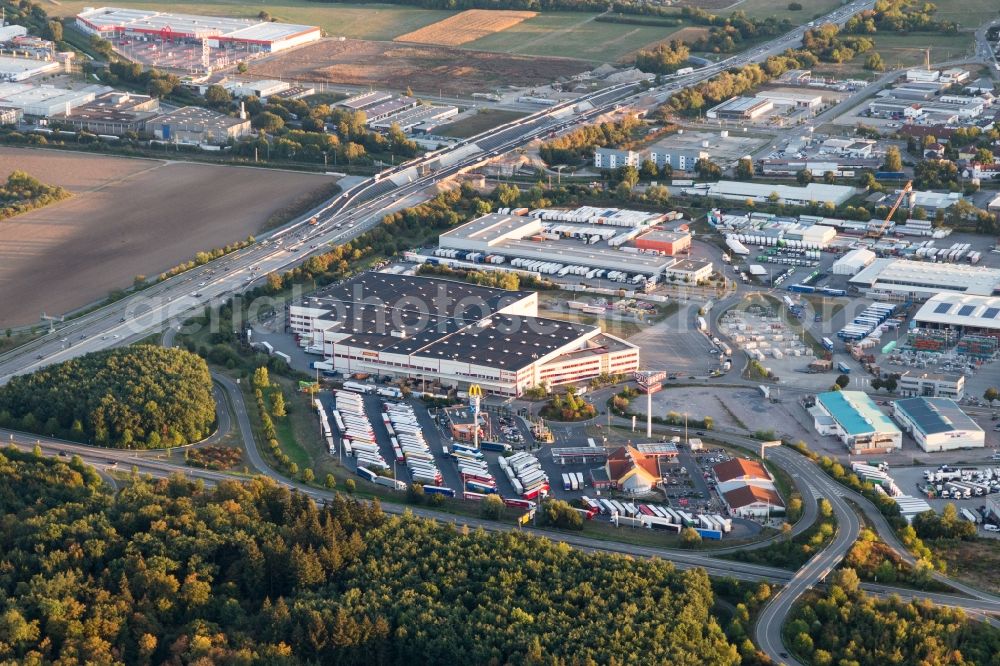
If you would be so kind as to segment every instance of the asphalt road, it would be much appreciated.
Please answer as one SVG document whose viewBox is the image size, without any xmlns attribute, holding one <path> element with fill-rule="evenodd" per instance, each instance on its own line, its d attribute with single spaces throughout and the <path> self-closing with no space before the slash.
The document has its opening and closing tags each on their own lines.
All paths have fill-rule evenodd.
<svg viewBox="0 0 1000 666">
<path fill-rule="evenodd" d="M 490 531 L 506 531 L 518 529 L 531 534 L 563 542 L 589 552 L 617 553 L 645 557 L 655 557 L 673 562 L 680 569 L 701 567 L 714 576 L 729 576 L 746 581 L 765 581 L 782 584 L 793 580 L 794 572 L 774 567 L 725 560 L 716 557 L 727 549 L 704 552 L 640 546 L 598 540 L 569 533 L 532 528 L 516 528 L 507 524 L 470 517 L 459 517 L 436 510 L 382 502 L 382 509 L 389 514 L 411 513 L 424 518 L 440 521 L 458 522 Z M 162 478 L 179 473 L 213 483 L 246 479 L 229 473 L 187 467 L 155 458 L 153 453 L 96 448 L 70 442 L 0 429 L 0 441 L 12 443 L 27 451 L 37 443 L 46 455 L 77 455 L 94 466 L 106 477 L 113 471 L 124 472 L 134 467 L 140 473 Z M 239 427 L 245 440 L 249 460 L 277 483 L 296 489 L 321 502 L 332 498 L 332 493 L 285 479 L 269 469 L 260 456 L 253 439 L 243 403 L 235 382 L 216 377 L 230 394 Z M 882 585 L 865 584 L 864 588 L 877 595 L 896 594 L 904 598 L 926 598 L 940 604 L 961 607 L 971 612 L 1000 613 L 1000 601 L 968 599 L 956 595 L 928 593 Z"/>
<path fill-rule="evenodd" d="M 171 321 L 179 322 L 210 301 L 220 301 L 241 292 L 271 272 L 284 270 L 303 261 L 312 252 L 321 252 L 324 245 L 345 243 L 378 223 L 383 215 L 406 204 L 409 198 L 422 199 L 427 188 L 541 136 L 557 133 L 594 119 L 615 108 L 637 104 L 640 99 L 665 98 L 682 88 L 705 80 L 725 69 L 763 60 L 801 41 L 806 26 L 802 26 L 768 43 L 686 75 L 669 77 L 663 86 L 647 91 L 636 84 L 621 84 L 551 107 L 390 169 L 347 190 L 290 225 L 276 231 L 254 245 L 164 281 L 128 299 L 103 307 L 61 326 L 55 332 L 0 356 L 0 385 L 11 377 L 86 353 L 133 341 L 162 330 Z M 818 22 L 843 23 L 853 14 L 874 4 L 872 0 L 860 0 L 836 9 Z M 314 218 L 315 227 L 306 223 Z"/>
</svg>

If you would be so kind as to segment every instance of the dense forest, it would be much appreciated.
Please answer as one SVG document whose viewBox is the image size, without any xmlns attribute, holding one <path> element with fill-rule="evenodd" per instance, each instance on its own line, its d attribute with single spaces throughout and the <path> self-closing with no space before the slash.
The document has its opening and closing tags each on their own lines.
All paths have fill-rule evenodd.
<svg viewBox="0 0 1000 666">
<path fill-rule="evenodd" d="M 853 569 L 843 569 L 831 575 L 831 588 L 825 596 L 799 606 L 793 612 L 785 628 L 786 644 L 806 662 L 817 666 L 889 665 L 940 665 L 963 666 L 996 664 L 1000 649 L 1000 631 L 987 624 L 970 621 L 962 610 L 935 606 L 928 602 L 905 602 L 897 598 L 882 600 L 867 596 L 859 588 L 859 578 Z"/>
<path fill-rule="evenodd" d="M 263 479 L 208 489 L 179 477 L 155 481 L 137 480 L 115 495 L 101 487 L 94 472 L 75 459 L 69 463 L 6 449 L 0 455 L 0 539 L 4 545 L 0 574 L 0 661 L 23 663 L 63 660 L 67 663 L 190 664 L 639 664 L 662 663 L 696 666 L 738 663 L 739 658 L 710 611 L 714 595 L 704 571 L 679 572 L 667 562 L 588 554 L 545 540 L 512 533 L 491 534 L 409 517 L 387 518 L 376 505 L 353 502 L 341 494 L 324 506 Z"/>
<path fill-rule="evenodd" d="M 0 426 L 114 448 L 151 448 L 180 445 L 201 440 L 208 435 L 215 420 L 215 411 L 210 374 L 204 360 L 186 351 L 147 345 L 138 345 L 93 353 L 14 378 L 0 389 Z"/>
<path fill-rule="evenodd" d="M 27 173 L 19 170 L 14 170 L 9 175 L 4 183 L 0 184 L 0 220 L 14 216 L 61 200 L 69 197 L 70 193 L 61 187 L 46 185 Z"/>
</svg>

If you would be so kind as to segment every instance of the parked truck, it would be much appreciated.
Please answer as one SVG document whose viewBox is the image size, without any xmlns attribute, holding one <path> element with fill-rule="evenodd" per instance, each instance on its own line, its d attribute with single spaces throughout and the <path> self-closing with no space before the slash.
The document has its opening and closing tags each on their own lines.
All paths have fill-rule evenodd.
<svg viewBox="0 0 1000 666">
<path fill-rule="evenodd" d="M 480 444 L 480 448 L 486 451 L 492 451 L 504 453 L 512 451 L 512 448 L 510 444 L 500 442 L 482 441 Z"/>
<path fill-rule="evenodd" d="M 408 485 L 403 481 L 397 479 L 393 479 L 388 477 L 379 476 L 374 479 L 374 483 L 385 486 L 398 491 L 405 491 Z"/>
</svg>

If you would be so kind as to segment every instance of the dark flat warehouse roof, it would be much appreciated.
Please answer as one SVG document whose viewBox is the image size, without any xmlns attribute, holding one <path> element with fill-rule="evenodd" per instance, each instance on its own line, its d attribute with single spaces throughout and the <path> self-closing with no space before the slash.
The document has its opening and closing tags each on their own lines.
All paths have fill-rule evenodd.
<svg viewBox="0 0 1000 666">
<path fill-rule="evenodd" d="M 307 299 L 305 305 L 312 307 L 330 307 L 338 303 L 364 302 L 371 304 L 381 304 L 393 309 L 423 312 L 439 317 L 454 317 L 461 311 L 465 311 L 464 319 L 472 321 L 532 295 L 531 291 L 512 291 L 439 278 L 368 272 L 322 290 L 318 296 Z"/>
<path fill-rule="evenodd" d="M 905 413 L 921 432 L 927 435 L 955 431 L 981 431 L 980 427 L 975 421 L 962 411 L 953 400 L 946 398 L 928 398 L 919 397 L 898 400 L 894 404 L 894 408 Z"/>
<path fill-rule="evenodd" d="M 461 361 L 509 370 L 517 370 L 595 330 L 595 327 L 546 318 L 498 314 L 500 308 L 529 296 L 532 292 L 503 290 L 435 278 L 376 273 L 365 273 L 334 287 L 326 289 L 320 297 L 307 299 L 304 306 L 330 310 L 321 319 L 339 322 L 337 330 L 350 335 L 338 343 L 378 352 L 418 356 L 429 359 Z"/>
<path fill-rule="evenodd" d="M 585 334 L 593 331 L 595 327 L 557 320 L 534 317 L 510 316 L 497 314 L 481 322 L 468 326 L 453 334 L 442 336 L 419 351 L 420 356 L 445 360 L 462 361 L 509 370 L 514 370 L 529 366 L 535 360 L 571 343 Z"/>
</svg>

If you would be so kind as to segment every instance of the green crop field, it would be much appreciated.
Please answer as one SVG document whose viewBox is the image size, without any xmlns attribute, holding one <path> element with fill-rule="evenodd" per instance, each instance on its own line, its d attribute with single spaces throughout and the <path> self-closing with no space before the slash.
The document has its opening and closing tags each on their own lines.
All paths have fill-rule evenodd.
<svg viewBox="0 0 1000 666">
<path fill-rule="evenodd" d="M 685 26 L 663 27 L 598 22 L 593 19 L 598 15 L 573 12 L 544 13 L 505 30 L 463 45 L 464 48 L 524 55 L 552 56 L 581 59 L 596 62 L 615 62 L 645 46 L 666 39 Z"/>
<path fill-rule="evenodd" d="M 527 114 L 510 111 L 491 109 L 484 109 L 476 114 L 437 128 L 434 133 L 443 136 L 459 138 L 466 138 L 522 117 Z"/>
<path fill-rule="evenodd" d="M 456 12 L 391 5 L 357 5 L 334 3 L 326 4 L 301 0 L 280 0 L 276 2 L 247 3 L 236 0 L 179 0 L 169 3 L 159 0 L 124 0 L 110 3 L 114 6 L 141 9 L 233 17 L 256 17 L 260 11 L 266 11 L 281 22 L 316 25 L 332 36 L 374 40 L 388 40 L 451 16 Z M 46 12 L 58 16 L 73 16 L 88 6 L 101 6 L 87 0 L 65 0 L 55 4 L 46 4 Z"/>
<path fill-rule="evenodd" d="M 925 49 L 929 48 L 931 62 L 936 63 L 959 59 L 971 52 L 973 44 L 972 33 L 962 33 L 955 35 L 914 34 L 906 35 L 882 33 L 875 36 L 875 52 L 881 54 L 887 68 L 897 69 L 923 65 L 925 58 Z M 861 54 L 851 61 L 838 65 L 822 63 L 813 68 L 815 73 L 840 77 L 859 73 L 872 74 L 863 70 L 863 66 L 868 54 Z"/>
<path fill-rule="evenodd" d="M 981 24 L 991 19 L 1000 17 L 1000 4 L 995 0 L 941 0 L 934 2 L 938 9 L 935 15 L 937 19 L 956 21 L 963 30 L 973 30 Z"/>
<path fill-rule="evenodd" d="M 788 6 L 792 0 L 745 0 L 725 10 L 715 10 L 714 13 L 721 15 L 728 15 L 731 11 L 740 10 L 752 17 L 763 18 L 771 17 L 782 18 L 788 18 L 796 24 L 804 24 L 819 16 L 825 15 L 840 5 L 839 0 L 797 0 L 804 8 L 798 11 L 788 11 Z"/>
</svg>

